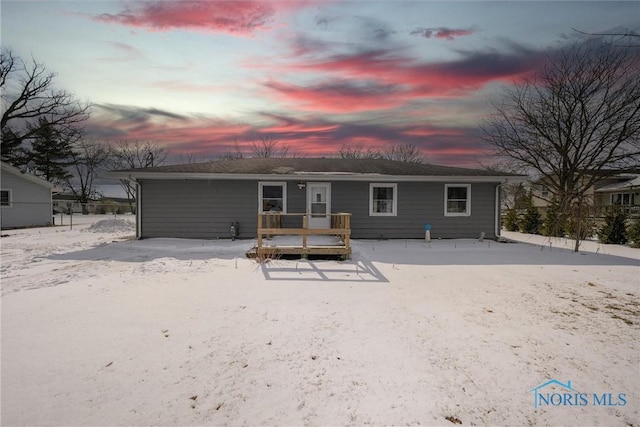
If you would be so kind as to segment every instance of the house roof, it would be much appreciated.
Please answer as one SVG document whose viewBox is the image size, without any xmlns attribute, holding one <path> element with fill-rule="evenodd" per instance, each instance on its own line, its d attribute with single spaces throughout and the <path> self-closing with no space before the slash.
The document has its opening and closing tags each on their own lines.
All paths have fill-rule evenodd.
<svg viewBox="0 0 640 427">
<path fill-rule="evenodd" d="M 173 165 L 115 171 L 110 174 L 115 177 L 135 179 L 140 178 L 217 178 L 240 179 L 271 178 L 278 177 L 282 179 L 319 178 L 334 180 L 346 180 L 369 179 L 376 177 L 414 178 L 419 177 L 440 177 L 444 178 L 463 177 L 486 181 L 500 181 L 507 178 L 516 179 L 525 176 L 505 173 L 501 174 L 484 170 L 471 169 L 377 159 L 300 158 L 247 158 L 249 159 L 228 160 L 203 163 Z"/>
<path fill-rule="evenodd" d="M 9 164 L 4 162 L 0 162 L 0 169 L 7 172 L 20 177 L 28 181 L 41 186 L 53 189 L 56 188 L 54 184 L 32 174 L 24 172 L 17 168 Z"/>
<path fill-rule="evenodd" d="M 640 188 L 640 175 L 630 175 L 625 178 L 629 178 L 625 181 L 615 183 L 598 188 L 595 192 L 610 192 L 632 190 L 630 189 Z"/>
</svg>

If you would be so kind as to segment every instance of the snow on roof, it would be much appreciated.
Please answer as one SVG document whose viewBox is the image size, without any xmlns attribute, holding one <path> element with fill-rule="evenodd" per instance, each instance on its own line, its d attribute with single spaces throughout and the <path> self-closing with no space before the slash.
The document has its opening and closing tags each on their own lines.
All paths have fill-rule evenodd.
<svg viewBox="0 0 640 427">
<path fill-rule="evenodd" d="M 640 187 L 640 175 L 635 175 L 635 177 L 630 176 L 629 180 L 607 185 L 594 191 L 596 192 L 608 192 L 629 190 Z"/>
</svg>

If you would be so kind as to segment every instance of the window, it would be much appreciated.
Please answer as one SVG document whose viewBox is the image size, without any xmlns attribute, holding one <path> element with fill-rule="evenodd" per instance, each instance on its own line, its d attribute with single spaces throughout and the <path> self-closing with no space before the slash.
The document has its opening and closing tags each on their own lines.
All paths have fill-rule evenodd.
<svg viewBox="0 0 640 427">
<path fill-rule="evenodd" d="M 370 216 L 397 216 L 397 184 L 384 184 L 372 183 L 370 186 Z"/>
<path fill-rule="evenodd" d="M 611 195 L 611 204 L 614 205 L 630 205 L 634 204 L 632 201 L 632 195 L 629 193 L 615 193 Z"/>
<path fill-rule="evenodd" d="M 272 212 L 277 212 L 286 213 L 286 183 L 282 182 L 259 182 L 259 213 Z"/>
<path fill-rule="evenodd" d="M 11 207 L 12 205 L 11 194 L 11 190 L 0 190 L 0 206 L 5 207 Z"/>
<path fill-rule="evenodd" d="M 549 197 L 549 189 L 546 185 L 542 185 L 541 188 L 541 196 L 547 198 Z"/>
<path fill-rule="evenodd" d="M 450 184 L 445 184 L 445 207 L 444 216 L 470 216 L 471 212 L 471 206 L 470 202 L 471 198 L 471 189 L 469 184 L 456 185 Z"/>
</svg>

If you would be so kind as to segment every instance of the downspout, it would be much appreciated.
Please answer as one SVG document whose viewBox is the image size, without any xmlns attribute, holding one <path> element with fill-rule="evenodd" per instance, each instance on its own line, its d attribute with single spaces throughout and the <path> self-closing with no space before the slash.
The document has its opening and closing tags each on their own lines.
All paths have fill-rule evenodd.
<svg viewBox="0 0 640 427">
<path fill-rule="evenodd" d="M 500 183 L 496 186 L 495 201 L 495 232 L 496 240 L 500 239 L 501 233 L 501 211 L 501 188 L 504 183 Z"/>
<path fill-rule="evenodd" d="M 142 211 L 141 207 L 142 207 L 141 199 L 142 195 L 142 190 L 140 184 L 136 179 L 132 179 L 136 185 L 136 238 L 141 240 L 142 236 Z"/>
</svg>

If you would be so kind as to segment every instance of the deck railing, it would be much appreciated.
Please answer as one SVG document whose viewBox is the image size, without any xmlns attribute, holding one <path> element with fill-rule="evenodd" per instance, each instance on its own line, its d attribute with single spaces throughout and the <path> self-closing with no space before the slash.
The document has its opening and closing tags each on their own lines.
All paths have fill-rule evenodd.
<svg viewBox="0 0 640 427">
<path fill-rule="evenodd" d="M 309 228 L 309 221 L 312 214 L 300 213 L 259 213 L 257 220 L 257 243 L 256 252 L 259 256 L 269 254 L 293 254 L 306 255 L 310 254 L 323 255 L 341 255 L 348 258 L 351 253 L 350 237 L 351 233 L 351 213 L 343 213 L 327 214 L 331 219 L 331 228 Z M 264 246 L 264 240 L 275 236 L 301 236 L 301 245 L 272 245 Z M 309 243 L 309 236 L 335 236 L 340 239 L 341 244 L 331 245 L 314 245 Z"/>
<path fill-rule="evenodd" d="M 606 206 L 597 207 L 596 212 L 603 216 L 609 213 L 614 212 L 619 212 L 624 213 L 630 216 L 640 216 L 640 206 L 636 205 L 608 205 Z"/>
</svg>

